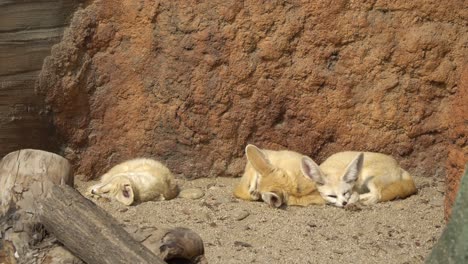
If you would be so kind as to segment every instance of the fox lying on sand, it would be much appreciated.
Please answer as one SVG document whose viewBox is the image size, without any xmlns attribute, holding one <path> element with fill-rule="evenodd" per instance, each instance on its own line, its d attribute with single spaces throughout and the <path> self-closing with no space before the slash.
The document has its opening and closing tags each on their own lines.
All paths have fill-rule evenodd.
<svg viewBox="0 0 468 264">
<path fill-rule="evenodd" d="M 178 194 L 178 188 L 174 181 L 174 177 L 168 168 L 161 163 L 155 160 L 144 158 L 139 158 L 126 161 L 115 166 L 102 176 L 99 184 L 90 187 L 89 192 L 93 195 L 113 198 L 126 205 L 153 200 L 167 200 L 175 198 Z"/>
<path fill-rule="evenodd" d="M 313 160 L 308 157 L 302 159 L 302 173 L 314 181 L 323 198 L 330 204 L 340 207 L 359 201 L 367 205 L 392 200 L 398 198 L 405 198 L 417 192 L 417 190 L 413 179 L 409 173 L 402 169 L 394 158 L 384 154 L 368 152 L 353 152 L 350 151 L 337 153 L 331 156 L 319 166 Z"/>
<path fill-rule="evenodd" d="M 245 170 L 240 182 L 234 191 L 234 195 L 239 198 L 246 200 L 262 200 L 273 207 L 279 207 L 283 204 L 305 206 L 313 204 L 325 204 L 324 200 L 320 195 L 314 182 L 304 177 L 301 171 L 301 162 L 303 155 L 292 151 L 283 150 L 283 151 L 262 150 L 253 145 L 248 145 L 245 150 L 247 159 Z"/>
</svg>

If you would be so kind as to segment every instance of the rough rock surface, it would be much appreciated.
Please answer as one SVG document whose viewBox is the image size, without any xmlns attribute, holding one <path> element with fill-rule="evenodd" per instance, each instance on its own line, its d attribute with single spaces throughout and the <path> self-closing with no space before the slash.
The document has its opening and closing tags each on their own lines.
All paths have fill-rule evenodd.
<svg viewBox="0 0 468 264">
<path fill-rule="evenodd" d="M 464 169 L 468 168 L 468 97 L 468 65 L 466 65 L 461 76 L 458 90 L 452 102 L 452 106 L 448 115 L 449 124 L 448 137 L 450 145 L 448 147 L 448 157 L 446 163 L 446 185 L 445 208 L 445 218 L 448 219 L 450 215 L 452 206 L 455 200 L 461 179 L 463 175 Z"/>
<path fill-rule="evenodd" d="M 37 88 L 45 94 L 59 133 L 62 137 L 64 153 L 87 179 L 93 178 L 120 161 L 138 156 L 149 156 L 162 160 L 171 170 L 188 178 L 239 175 L 244 166 L 243 149 L 248 142 L 267 148 L 278 149 L 287 148 L 309 155 L 319 162 L 333 152 L 352 149 L 382 152 L 393 155 L 413 174 L 431 176 L 443 174 L 449 146 L 466 147 L 466 140 L 452 140 L 449 136 L 449 125 L 455 120 L 466 120 L 466 116 L 454 116 L 451 107 L 459 89 L 461 70 L 466 61 L 468 34 L 466 23 L 467 11 L 462 0 L 436 1 L 367 1 L 323 0 L 306 3 L 298 1 L 267 1 L 261 4 L 256 1 L 219 0 L 213 1 L 159 1 L 110 0 L 94 2 L 76 14 L 61 43 L 53 48 L 52 56 L 46 60 Z"/>
<path fill-rule="evenodd" d="M 468 203 L 468 168 L 464 173 L 464 175 L 459 184 L 459 192 L 456 196 L 455 202 L 453 206 L 453 211 L 451 218 L 437 243 L 434 247 L 426 263 L 428 264 L 449 263 L 465 263 L 468 259 L 468 245 L 466 242 L 468 239 L 468 207 L 466 206 Z"/>
</svg>

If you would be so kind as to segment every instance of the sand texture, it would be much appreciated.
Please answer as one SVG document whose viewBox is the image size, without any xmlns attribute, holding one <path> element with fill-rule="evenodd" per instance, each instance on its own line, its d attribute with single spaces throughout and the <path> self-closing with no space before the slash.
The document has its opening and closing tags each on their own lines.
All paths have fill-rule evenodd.
<svg viewBox="0 0 468 264">
<path fill-rule="evenodd" d="M 443 213 L 443 201 L 444 189 L 443 182 L 429 178 L 416 177 L 419 193 L 407 199 L 378 204 L 370 207 L 358 206 L 346 210 L 329 206 L 289 207 L 282 209 L 273 209 L 261 202 L 249 202 L 238 200 L 232 196 L 233 187 L 239 179 L 219 177 L 198 179 L 190 181 L 178 180 L 182 189 L 199 188 L 206 194 L 201 198 L 195 200 L 184 198 L 178 198 L 168 201 L 147 202 L 134 206 L 125 206 L 114 201 L 92 199 L 97 204 L 115 217 L 140 241 L 145 241 L 155 228 L 182 226 L 190 228 L 202 236 L 204 241 L 206 256 L 210 263 L 404 263 L 422 263 L 440 235 L 444 226 Z M 78 181 L 75 186 L 81 193 L 94 182 L 86 182 Z"/>
</svg>

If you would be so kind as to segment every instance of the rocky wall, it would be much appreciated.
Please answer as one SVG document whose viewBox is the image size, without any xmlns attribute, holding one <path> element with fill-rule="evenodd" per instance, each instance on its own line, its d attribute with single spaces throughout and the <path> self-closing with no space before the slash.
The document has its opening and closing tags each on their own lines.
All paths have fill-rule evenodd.
<svg viewBox="0 0 468 264">
<path fill-rule="evenodd" d="M 447 221 L 451 213 L 451 208 L 455 200 L 464 171 L 468 169 L 468 97 L 468 65 L 465 65 L 459 83 L 458 89 L 456 94 L 453 98 L 451 107 L 447 119 L 449 124 L 448 131 L 448 156 L 446 162 L 446 185 L 445 208 L 445 216 Z"/>
<path fill-rule="evenodd" d="M 61 43 L 53 48 L 51 57 L 46 60 L 37 88 L 44 94 L 56 127 L 61 137 L 64 154 L 87 179 L 96 177 L 118 162 L 138 156 L 153 157 L 163 161 L 175 172 L 188 178 L 239 175 L 244 167 L 243 150 L 248 142 L 265 148 L 294 150 L 309 155 L 319 163 L 334 152 L 351 149 L 381 152 L 394 155 L 412 174 L 443 177 L 449 148 L 466 148 L 466 130 L 454 138 L 449 131 L 452 123 L 467 119 L 466 113 L 452 110 L 466 105 L 455 102 L 460 95 L 461 68 L 467 63 L 468 40 L 467 13 L 463 0 L 436 1 L 328 0 L 306 1 L 239 1 L 235 0 L 191 1 L 108 0 L 94 2 L 76 13 Z"/>
</svg>

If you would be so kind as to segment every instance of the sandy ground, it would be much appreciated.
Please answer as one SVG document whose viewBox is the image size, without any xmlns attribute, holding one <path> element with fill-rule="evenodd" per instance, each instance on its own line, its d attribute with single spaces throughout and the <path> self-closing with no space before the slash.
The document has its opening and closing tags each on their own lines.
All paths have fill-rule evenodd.
<svg viewBox="0 0 468 264">
<path fill-rule="evenodd" d="M 182 189 L 195 187 L 200 188 L 205 192 L 205 196 L 197 200 L 178 198 L 168 201 L 148 202 L 128 207 L 114 201 L 94 200 L 96 204 L 103 208 L 116 218 L 132 232 L 147 228 L 184 226 L 190 228 L 199 234 L 204 239 L 206 256 L 210 263 L 422 263 L 443 230 L 443 182 L 435 179 L 416 177 L 419 193 L 405 200 L 401 200 L 348 210 L 327 206 L 293 207 L 282 209 L 274 209 L 261 202 L 248 202 L 235 199 L 232 195 L 233 188 L 239 179 L 225 178 L 210 178 L 187 181 L 178 180 Z M 76 184 L 77 189 L 82 192 L 94 182 L 78 182 Z"/>
</svg>

